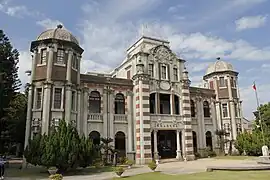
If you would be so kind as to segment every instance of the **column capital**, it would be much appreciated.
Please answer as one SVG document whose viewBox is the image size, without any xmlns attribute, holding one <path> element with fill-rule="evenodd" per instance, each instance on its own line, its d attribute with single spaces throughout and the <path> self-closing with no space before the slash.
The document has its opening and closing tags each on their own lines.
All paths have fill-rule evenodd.
<svg viewBox="0 0 270 180">
<path fill-rule="evenodd" d="M 128 96 L 133 96 L 134 94 L 132 91 L 128 90 L 127 93 Z"/>
</svg>

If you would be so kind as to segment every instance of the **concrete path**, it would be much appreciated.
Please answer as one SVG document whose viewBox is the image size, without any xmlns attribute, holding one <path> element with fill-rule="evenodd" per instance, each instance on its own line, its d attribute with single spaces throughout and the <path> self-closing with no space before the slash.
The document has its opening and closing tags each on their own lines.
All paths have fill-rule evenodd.
<svg viewBox="0 0 270 180">
<path fill-rule="evenodd" d="M 184 174 L 203 172 L 205 172 L 208 165 L 209 166 L 238 166 L 257 165 L 256 161 L 250 160 L 238 160 L 214 159 L 208 158 L 210 159 L 200 159 L 195 161 L 181 162 L 173 162 L 161 164 L 158 166 L 157 171 L 160 171 L 161 173 L 173 175 Z M 91 179 L 98 180 L 110 180 L 114 177 L 117 177 L 114 172 L 104 172 L 97 174 L 93 175 L 79 176 L 68 176 L 64 177 L 64 180 L 87 180 Z M 141 166 L 133 169 L 127 169 L 123 174 L 123 176 L 132 176 L 140 174 L 152 172 L 151 171 L 147 166 Z M 6 180 L 34 180 L 29 178 L 24 179 L 20 178 L 6 178 Z M 47 179 L 41 179 L 44 180 L 49 180 Z"/>
</svg>

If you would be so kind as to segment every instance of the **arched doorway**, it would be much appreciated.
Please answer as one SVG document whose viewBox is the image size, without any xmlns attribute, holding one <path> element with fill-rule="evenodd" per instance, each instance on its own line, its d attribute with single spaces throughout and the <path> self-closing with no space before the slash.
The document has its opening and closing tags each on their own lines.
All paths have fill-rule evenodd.
<svg viewBox="0 0 270 180">
<path fill-rule="evenodd" d="M 213 150 L 212 139 L 212 133 L 209 131 L 207 131 L 205 135 L 206 137 L 206 146 L 210 148 L 212 150 Z"/>
<path fill-rule="evenodd" d="M 100 143 L 100 133 L 96 131 L 92 131 L 89 135 L 89 138 L 92 139 L 94 145 L 99 145 Z"/>
<path fill-rule="evenodd" d="M 115 136 L 115 150 L 119 151 L 118 152 L 118 157 L 125 157 L 126 155 L 126 141 L 125 134 L 123 132 L 119 131 L 118 131 Z"/>
<path fill-rule="evenodd" d="M 194 153 L 197 153 L 197 136 L 195 131 L 192 131 L 193 141 L 193 147 Z"/>
</svg>

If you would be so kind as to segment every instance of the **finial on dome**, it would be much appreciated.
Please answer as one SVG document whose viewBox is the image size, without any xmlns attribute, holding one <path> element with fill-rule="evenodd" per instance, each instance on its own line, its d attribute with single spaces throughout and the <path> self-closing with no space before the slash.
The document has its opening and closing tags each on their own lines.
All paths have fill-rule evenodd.
<svg viewBox="0 0 270 180">
<path fill-rule="evenodd" d="M 218 57 L 215 59 L 219 60 L 222 58 Z"/>
<path fill-rule="evenodd" d="M 63 29 L 63 25 L 59 24 L 58 26 L 57 24 L 57 28 L 61 29 L 62 27 Z"/>
</svg>

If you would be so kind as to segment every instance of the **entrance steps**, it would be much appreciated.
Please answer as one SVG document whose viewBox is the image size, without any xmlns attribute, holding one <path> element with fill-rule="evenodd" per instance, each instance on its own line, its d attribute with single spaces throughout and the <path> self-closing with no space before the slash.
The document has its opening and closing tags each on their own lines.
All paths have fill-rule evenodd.
<svg viewBox="0 0 270 180">
<path fill-rule="evenodd" d="M 175 162 L 176 162 L 180 161 L 175 158 L 170 158 L 168 159 L 160 159 L 159 163 L 161 164 Z"/>
</svg>

